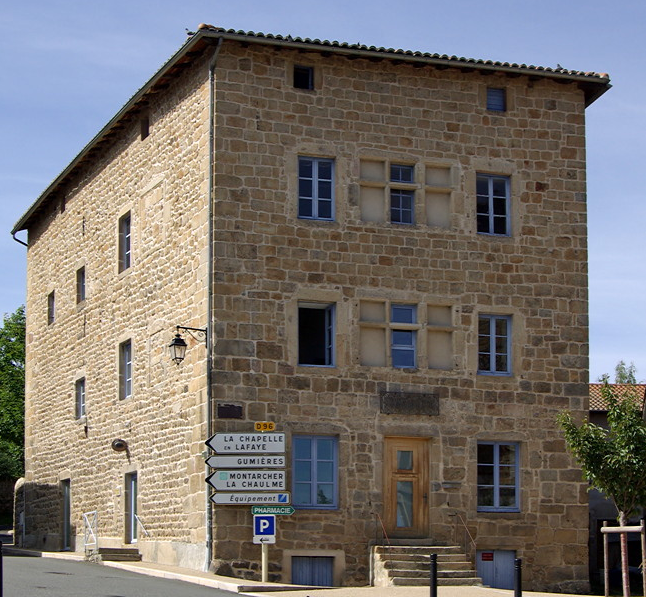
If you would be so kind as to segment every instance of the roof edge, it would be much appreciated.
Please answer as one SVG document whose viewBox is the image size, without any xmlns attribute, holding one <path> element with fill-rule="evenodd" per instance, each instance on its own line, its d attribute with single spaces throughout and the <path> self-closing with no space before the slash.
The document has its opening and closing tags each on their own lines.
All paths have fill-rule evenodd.
<svg viewBox="0 0 646 597">
<path fill-rule="evenodd" d="M 120 121 L 171 68 L 202 40 L 220 39 L 279 46 L 301 50 L 306 49 L 317 52 L 331 52 L 341 55 L 394 60 L 405 62 L 426 64 L 442 68 L 472 69 L 487 72 L 500 72 L 512 75 L 520 75 L 552 79 L 578 83 L 585 86 L 586 108 L 611 87 L 609 76 L 605 73 L 589 73 L 514 63 L 507 63 L 397 49 L 369 46 L 306 38 L 239 31 L 215 27 L 211 25 L 201 24 L 196 32 L 190 32 L 191 37 L 176 51 L 81 150 L 68 165 L 44 190 L 15 224 L 11 231 L 12 235 L 28 228 L 28 223 L 49 195 L 74 169 L 85 157 L 88 152 Z"/>
</svg>

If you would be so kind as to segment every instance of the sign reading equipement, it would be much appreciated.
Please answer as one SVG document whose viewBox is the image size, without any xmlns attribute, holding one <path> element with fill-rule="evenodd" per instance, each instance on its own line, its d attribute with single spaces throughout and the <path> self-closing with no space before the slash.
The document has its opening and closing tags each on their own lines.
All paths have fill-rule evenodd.
<svg viewBox="0 0 646 597">
<path fill-rule="evenodd" d="M 284 468 L 286 464 L 285 455 L 224 455 L 222 456 L 210 456 L 206 461 L 207 465 L 213 468 Z"/>
<path fill-rule="evenodd" d="M 295 513 L 295 508 L 292 506 L 252 506 L 251 511 L 253 515 L 262 514 L 285 515 L 291 515 Z"/>
<path fill-rule="evenodd" d="M 290 492 L 272 493 L 228 492 L 219 492 L 210 496 L 210 500 L 216 504 L 242 505 L 265 504 L 276 504 L 289 505 L 291 500 Z"/>
<path fill-rule="evenodd" d="M 240 491 L 245 490 L 268 491 L 284 490 L 286 487 L 286 476 L 284 470 L 223 470 L 214 472 L 205 479 L 216 490 Z"/>
<path fill-rule="evenodd" d="M 281 454 L 285 453 L 285 433 L 216 433 L 206 441 L 206 445 L 212 449 L 217 453 L 247 453 L 270 454 Z"/>
</svg>

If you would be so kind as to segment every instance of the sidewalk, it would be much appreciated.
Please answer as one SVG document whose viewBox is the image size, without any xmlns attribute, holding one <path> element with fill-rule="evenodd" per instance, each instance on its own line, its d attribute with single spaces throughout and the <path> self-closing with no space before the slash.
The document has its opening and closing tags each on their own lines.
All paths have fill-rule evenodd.
<svg viewBox="0 0 646 597">
<path fill-rule="evenodd" d="M 429 587 L 347 587 L 334 588 L 304 587 L 293 585 L 252 581 L 216 575 L 209 573 L 145 562 L 103 562 L 104 566 L 117 568 L 155 577 L 179 580 L 250 596 L 271 597 L 429 597 L 430 591 Z M 465 586 L 447 587 L 439 586 L 438 597 L 513 597 L 513 590 L 508 590 Z M 83 561 L 83 555 L 75 552 L 45 552 L 16 548 L 12 545 L 3 544 L 3 552 L 4 556 L 43 557 Z M 556 594 L 523 591 L 523 597 L 556 597 Z M 557 597 L 582 597 L 560 593 Z"/>
</svg>

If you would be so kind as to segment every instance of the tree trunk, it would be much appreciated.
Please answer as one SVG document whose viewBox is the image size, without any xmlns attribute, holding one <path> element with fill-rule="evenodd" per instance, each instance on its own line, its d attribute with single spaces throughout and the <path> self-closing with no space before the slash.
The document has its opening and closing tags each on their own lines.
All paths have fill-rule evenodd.
<svg viewBox="0 0 646 597">
<path fill-rule="evenodd" d="M 630 597 L 630 587 L 628 565 L 628 552 L 627 533 L 623 532 L 620 535 L 621 562 L 623 595 L 625 597 Z M 624 511 L 619 511 L 619 522 L 620 526 L 626 526 L 626 517 Z"/>
</svg>

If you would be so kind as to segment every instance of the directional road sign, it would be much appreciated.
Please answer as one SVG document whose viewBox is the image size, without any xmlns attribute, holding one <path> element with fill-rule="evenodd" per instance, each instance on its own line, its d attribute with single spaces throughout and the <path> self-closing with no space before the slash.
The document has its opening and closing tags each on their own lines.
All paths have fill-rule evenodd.
<svg viewBox="0 0 646 597">
<path fill-rule="evenodd" d="M 284 470 L 219 470 L 214 472 L 205 479 L 215 490 L 236 491 L 273 491 L 284 490 L 286 487 L 286 475 Z"/>
<path fill-rule="evenodd" d="M 219 492 L 210 496 L 210 500 L 214 503 L 218 504 L 239 505 L 269 505 L 273 504 L 282 505 L 289 505 L 291 501 L 290 492 L 272 493 L 232 492 Z"/>
<path fill-rule="evenodd" d="M 244 453 L 267 454 L 285 454 L 285 433 L 216 433 L 206 441 L 206 445 L 218 453 Z"/>
<path fill-rule="evenodd" d="M 260 514 L 287 515 L 291 515 L 295 513 L 295 508 L 292 506 L 252 506 L 251 510 L 253 515 Z"/>
<path fill-rule="evenodd" d="M 206 460 L 206 464 L 213 468 L 227 469 L 244 468 L 284 468 L 286 465 L 286 459 L 284 455 L 225 455 L 223 456 L 211 456 Z"/>
</svg>

